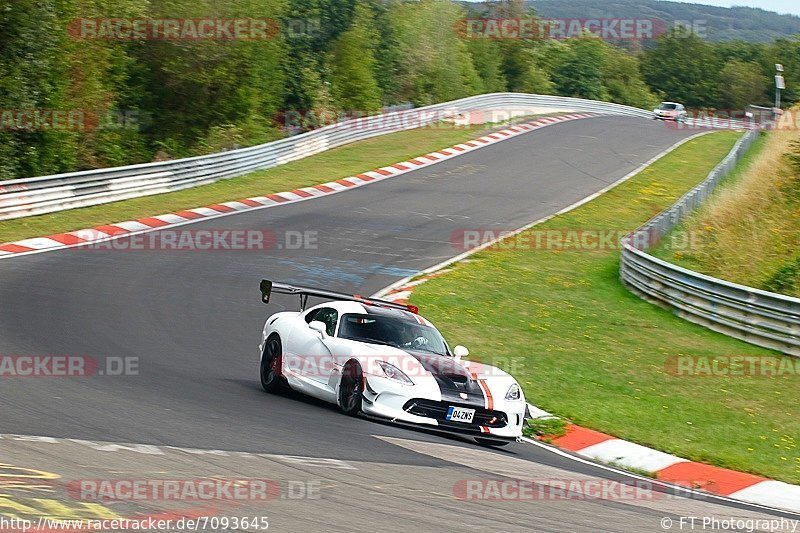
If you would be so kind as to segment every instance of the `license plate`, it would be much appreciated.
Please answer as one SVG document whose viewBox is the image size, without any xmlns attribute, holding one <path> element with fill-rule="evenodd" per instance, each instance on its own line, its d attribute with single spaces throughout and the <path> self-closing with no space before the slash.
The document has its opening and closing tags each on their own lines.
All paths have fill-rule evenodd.
<svg viewBox="0 0 800 533">
<path fill-rule="evenodd" d="M 459 422 L 466 423 L 472 423 L 476 410 L 472 409 L 450 406 L 448 412 L 446 416 L 446 420 Z"/>
</svg>

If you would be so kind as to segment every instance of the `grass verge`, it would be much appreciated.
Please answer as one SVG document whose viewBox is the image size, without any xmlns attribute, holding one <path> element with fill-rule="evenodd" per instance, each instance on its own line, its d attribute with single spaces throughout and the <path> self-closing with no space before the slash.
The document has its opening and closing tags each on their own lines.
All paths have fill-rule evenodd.
<svg viewBox="0 0 800 533">
<path fill-rule="evenodd" d="M 497 125 L 480 125 L 454 127 L 450 124 L 442 124 L 438 127 L 422 128 L 391 134 L 351 144 L 274 168 L 220 181 L 213 184 L 180 191 L 43 215 L 10 220 L 0 222 L 0 243 L 93 227 L 98 225 L 140 218 L 227 201 L 285 191 L 332 181 L 415 157 L 470 140 L 496 128 Z"/>
<path fill-rule="evenodd" d="M 654 252 L 657 257 L 706 274 L 742 284 L 800 297 L 800 161 L 800 135 L 795 130 L 778 130 L 761 137 L 735 173 L 725 180 L 714 195 L 694 214 L 673 230 Z M 692 236 L 691 241 L 683 237 L 688 235 Z"/>
<path fill-rule="evenodd" d="M 452 340 L 470 347 L 477 360 L 511 361 L 510 370 L 523 385 L 528 401 L 549 412 L 571 419 L 578 424 L 693 460 L 800 484 L 800 455 L 796 440 L 800 434 L 800 391 L 798 374 L 779 377 L 722 377 L 676 376 L 669 368 L 676 356 L 715 357 L 776 354 L 698 327 L 634 296 L 619 283 L 619 250 L 614 247 L 589 251 L 533 250 L 507 244 L 481 252 L 415 289 L 411 300 Z M 732 147 L 739 134 L 721 131 L 691 141 L 630 180 L 589 203 L 520 235 L 515 242 L 532 242 L 544 230 L 632 230 L 669 205 L 704 178 Z"/>
<path fill-rule="evenodd" d="M 567 423 L 563 418 L 545 418 L 529 419 L 523 429 L 523 435 L 530 437 L 536 437 L 550 443 L 553 439 L 566 435 Z"/>
</svg>

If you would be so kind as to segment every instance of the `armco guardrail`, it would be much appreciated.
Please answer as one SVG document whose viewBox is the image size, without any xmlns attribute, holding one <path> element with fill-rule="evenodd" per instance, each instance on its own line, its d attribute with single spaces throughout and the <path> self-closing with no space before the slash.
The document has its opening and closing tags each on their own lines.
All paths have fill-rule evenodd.
<svg viewBox="0 0 800 533">
<path fill-rule="evenodd" d="M 512 93 L 495 93 L 476 96 L 421 108 L 344 121 L 309 132 L 261 145 L 209 155 L 170 161 L 22 179 L 0 182 L 0 220 L 23 217 L 173 191 L 206 184 L 254 171 L 273 167 L 353 142 L 385 134 L 414 128 L 446 119 L 456 120 L 466 113 L 498 109 L 542 108 L 650 118 L 650 113 L 644 110 L 616 104 L 570 98 Z"/>
<path fill-rule="evenodd" d="M 758 131 L 748 131 L 721 164 L 713 170 L 707 179 L 684 196 L 673 206 L 655 217 L 624 240 L 621 264 L 621 279 L 629 288 L 646 299 L 671 309 L 682 318 L 747 342 L 800 357 L 800 299 L 772 293 L 732 283 L 694 272 L 651 256 L 645 252 L 653 242 L 657 242 L 688 214 L 698 207 L 710 194 L 722 178 L 730 172 L 758 135 Z"/>
</svg>

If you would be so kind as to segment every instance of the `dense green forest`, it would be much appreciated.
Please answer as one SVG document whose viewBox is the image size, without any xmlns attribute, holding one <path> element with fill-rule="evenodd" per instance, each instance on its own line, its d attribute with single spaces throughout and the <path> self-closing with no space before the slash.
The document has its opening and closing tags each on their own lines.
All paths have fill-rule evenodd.
<svg viewBox="0 0 800 533">
<path fill-rule="evenodd" d="M 684 102 L 691 107 L 739 109 L 749 103 L 770 103 L 774 62 L 786 64 L 789 100 L 799 98 L 792 88 L 800 86 L 800 40 L 793 38 L 763 44 L 738 41 L 713 44 L 691 34 L 666 34 L 650 47 L 619 47 L 591 37 L 559 41 L 466 38 L 458 29 L 466 17 L 531 17 L 536 14 L 521 0 L 511 0 L 468 6 L 444 0 L 0 0 L 0 180 L 194 155 L 264 142 L 286 135 L 284 118 L 289 111 L 318 116 L 373 113 L 385 106 L 404 103 L 423 105 L 486 92 L 515 91 L 584 97 L 646 107 L 666 98 Z M 255 19 L 271 21 L 269 39 L 209 39 L 99 38 L 76 29 L 85 21 L 111 19 L 146 20 L 183 19 Z M 22 122 L 22 111 L 38 110 L 44 119 Z M 82 118 L 57 121 L 59 113 Z"/>
</svg>

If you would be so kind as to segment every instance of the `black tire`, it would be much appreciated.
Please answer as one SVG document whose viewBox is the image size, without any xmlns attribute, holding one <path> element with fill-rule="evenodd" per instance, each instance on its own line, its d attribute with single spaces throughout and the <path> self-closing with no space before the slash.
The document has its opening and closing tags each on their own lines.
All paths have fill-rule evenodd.
<svg viewBox="0 0 800 533">
<path fill-rule="evenodd" d="M 262 388 L 269 393 L 274 393 L 279 391 L 283 386 L 284 379 L 281 375 L 282 355 L 282 345 L 279 336 L 274 334 L 267 339 L 260 365 L 260 376 Z"/>
<path fill-rule="evenodd" d="M 490 439 L 479 437 L 475 437 L 475 441 L 480 445 L 485 446 L 500 447 L 508 445 L 511 441 Z"/>
<path fill-rule="evenodd" d="M 362 411 L 362 397 L 364 386 L 363 372 L 360 364 L 356 361 L 349 361 L 343 369 L 339 389 L 338 399 L 340 408 L 345 415 L 356 416 Z"/>
</svg>

